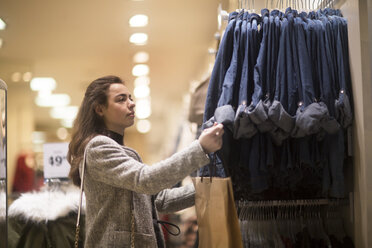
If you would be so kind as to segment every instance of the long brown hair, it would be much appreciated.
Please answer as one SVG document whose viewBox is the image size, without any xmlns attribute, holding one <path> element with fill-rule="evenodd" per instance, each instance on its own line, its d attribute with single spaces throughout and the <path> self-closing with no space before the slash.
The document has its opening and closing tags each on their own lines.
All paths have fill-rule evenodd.
<svg viewBox="0 0 372 248">
<path fill-rule="evenodd" d="M 102 105 L 107 106 L 107 92 L 111 84 L 118 84 L 116 83 L 124 84 L 121 78 L 114 76 L 106 76 L 97 79 L 90 83 L 85 93 L 85 95 L 74 123 L 71 142 L 69 144 L 69 150 L 67 155 L 67 159 L 71 166 L 69 176 L 75 185 L 80 186 L 81 178 L 80 180 L 79 165 L 83 158 L 85 148 L 88 142 L 94 137 L 99 134 L 103 134 L 105 131 L 105 125 L 103 119 L 97 114 L 95 110 L 98 105 Z"/>
</svg>

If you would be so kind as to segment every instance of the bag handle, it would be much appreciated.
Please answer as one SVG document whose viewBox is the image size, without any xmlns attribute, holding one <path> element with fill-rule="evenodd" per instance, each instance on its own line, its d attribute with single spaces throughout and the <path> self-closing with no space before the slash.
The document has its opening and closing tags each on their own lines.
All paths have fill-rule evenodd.
<svg viewBox="0 0 372 248">
<path fill-rule="evenodd" d="M 216 153 L 214 153 L 210 156 L 212 156 L 211 160 L 212 160 L 208 165 L 209 172 L 210 176 L 210 182 L 212 182 L 212 177 L 215 177 L 216 175 L 216 155 L 217 157 Z M 201 182 L 203 182 L 203 180 L 204 176 L 201 176 Z"/>
</svg>

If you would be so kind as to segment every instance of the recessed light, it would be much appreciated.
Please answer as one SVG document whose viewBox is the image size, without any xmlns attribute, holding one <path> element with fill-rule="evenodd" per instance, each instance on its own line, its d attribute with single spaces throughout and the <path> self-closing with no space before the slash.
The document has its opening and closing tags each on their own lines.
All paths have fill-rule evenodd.
<svg viewBox="0 0 372 248">
<path fill-rule="evenodd" d="M 0 30 L 4 30 L 6 28 L 6 24 L 0 17 Z"/>
<path fill-rule="evenodd" d="M 135 15 L 131 17 L 129 21 L 130 27 L 143 27 L 147 26 L 148 22 L 148 17 L 147 15 L 139 14 L 137 15 Z"/>
<path fill-rule="evenodd" d="M 149 54 L 146 52 L 140 51 L 142 52 L 137 52 L 133 57 L 133 62 L 136 63 L 144 63 L 148 62 L 149 58 Z"/>
<path fill-rule="evenodd" d="M 50 77 L 36 77 L 32 79 L 30 83 L 30 86 L 33 91 L 51 91 L 55 89 L 56 87 L 56 82 L 54 78 Z"/>
<path fill-rule="evenodd" d="M 151 123 L 150 121 L 145 119 L 146 120 L 138 120 L 137 124 L 136 125 L 138 132 L 142 133 L 146 133 L 150 131 L 151 129 Z"/>
<path fill-rule="evenodd" d="M 144 76 L 149 74 L 149 70 L 150 70 L 148 66 L 149 65 L 143 64 L 137 64 L 139 65 L 135 65 L 132 70 L 132 75 L 135 76 Z"/>
<path fill-rule="evenodd" d="M 150 83 L 150 78 L 147 76 L 140 76 L 136 78 L 134 82 L 135 87 L 143 85 L 149 85 Z"/>
<path fill-rule="evenodd" d="M 60 122 L 62 126 L 64 126 L 66 128 L 71 128 L 73 127 L 74 119 L 62 119 Z"/>
<path fill-rule="evenodd" d="M 68 136 L 68 132 L 66 128 L 62 127 L 61 127 L 57 129 L 56 133 L 57 137 L 61 140 L 65 140 Z"/>
<path fill-rule="evenodd" d="M 135 33 L 131 35 L 129 41 L 134 44 L 139 45 L 145 45 L 147 43 L 148 37 L 146 33 Z"/>
<path fill-rule="evenodd" d="M 50 116 L 55 119 L 75 119 L 76 116 L 78 112 L 78 107 L 76 106 L 67 106 L 63 107 L 55 107 L 50 110 Z"/>
<path fill-rule="evenodd" d="M 151 104 L 150 99 L 146 98 L 148 99 L 140 99 L 136 101 L 136 116 L 140 119 L 144 119 L 148 118 L 151 114 Z"/>
<path fill-rule="evenodd" d="M 20 81 L 22 76 L 20 72 L 14 72 L 11 77 L 12 81 L 15 82 L 19 82 Z"/>
<path fill-rule="evenodd" d="M 37 105 L 41 107 L 48 107 L 67 106 L 69 103 L 70 105 L 70 96 L 66 94 L 52 94 L 48 95 L 42 96 L 37 96 L 35 99 L 36 106 Z"/>
<path fill-rule="evenodd" d="M 149 96 L 150 94 L 150 88 L 146 85 L 141 85 L 134 88 L 134 96 L 137 98 L 144 98 Z"/>
<path fill-rule="evenodd" d="M 23 81 L 28 82 L 32 79 L 32 73 L 30 72 L 25 72 L 23 75 Z"/>
</svg>

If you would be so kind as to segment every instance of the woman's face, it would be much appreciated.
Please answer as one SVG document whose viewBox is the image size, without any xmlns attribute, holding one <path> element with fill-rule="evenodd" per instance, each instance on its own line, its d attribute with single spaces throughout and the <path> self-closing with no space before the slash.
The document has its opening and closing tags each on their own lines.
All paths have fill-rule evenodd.
<svg viewBox="0 0 372 248">
<path fill-rule="evenodd" d="M 119 83 L 111 84 L 108 90 L 107 95 L 107 106 L 101 106 L 100 110 L 96 112 L 103 117 L 106 128 L 112 131 L 114 131 L 120 134 L 124 134 L 124 129 L 133 125 L 134 124 L 135 110 L 134 112 L 135 103 L 134 103 L 127 87 Z"/>
</svg>

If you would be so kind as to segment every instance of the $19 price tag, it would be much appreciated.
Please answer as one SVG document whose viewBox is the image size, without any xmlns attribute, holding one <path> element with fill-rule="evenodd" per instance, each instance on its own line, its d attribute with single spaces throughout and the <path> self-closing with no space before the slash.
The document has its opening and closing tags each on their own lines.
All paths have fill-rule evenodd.
<svg viewBox="0 0 372 248">
<path fill-rule="evenodd" d="M 68 143 L 47 143 L 45 144 L 44 145 L 44 178 L 67 178 L 70 168 L 70 166 L 66 159 L 68 150 Z"/>
</svg>

